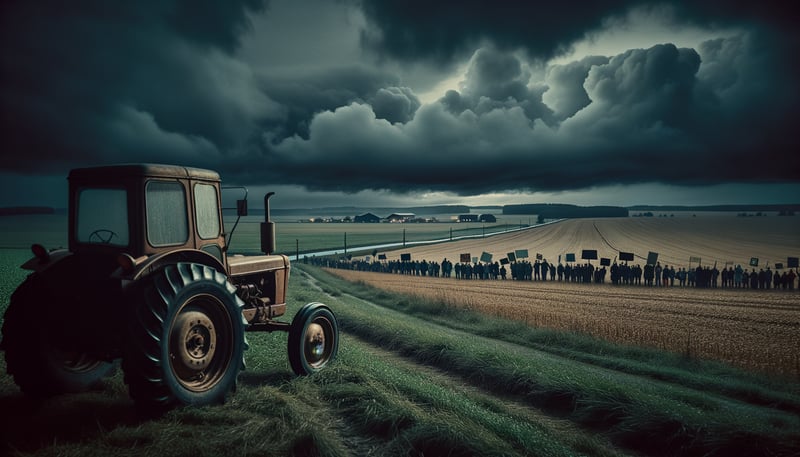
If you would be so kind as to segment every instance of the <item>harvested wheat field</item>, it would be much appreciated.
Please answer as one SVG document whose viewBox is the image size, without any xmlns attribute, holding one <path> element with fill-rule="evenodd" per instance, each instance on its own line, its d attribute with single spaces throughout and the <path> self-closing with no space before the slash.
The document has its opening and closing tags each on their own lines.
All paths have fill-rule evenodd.
<svg viewBox="0 0 800 457">
<path fill-rule="evenodd" d="M 618 343 L 651 346 L 698 357 L 718 360 L 748 369 L 800 378 L 800 292 L 785 290 L 708 289 L 600 284 L 583 284 L 542 281 L 463 280 L 353 271 L 330 270 L 351 281 L 361 281 L 385 289 L 440 300 L 450 305 L 525 322 L 533 326 L 581 332 Z M 636 253 L 638 263 L 649 251 L 658 252 L 661 263 L 687 267 L 689 256 L 701 257 L 703 265 L 730 262 L 747 267 L 751 257 L 758 257 L 761 266 L 785 263 L 787 257 L 800 255 L 800 220 L 794 217 L 768 218 L 703 217 L 697 218 L 642 219 L 638 218 L 569 220 L 520 232 L 488 238 L 412 248 L 387 253 L 387 259 L 398 259 L 401 253 L 412 253 L 412 259 L 458 259 L 458 254 L 468 252 L 477 257 L 483 252 L 499 254 L 522 248 L 556 261 L 558 255 L 596 248 L 600 257 L 614 258 L 618 250 Z"/>
</svg>

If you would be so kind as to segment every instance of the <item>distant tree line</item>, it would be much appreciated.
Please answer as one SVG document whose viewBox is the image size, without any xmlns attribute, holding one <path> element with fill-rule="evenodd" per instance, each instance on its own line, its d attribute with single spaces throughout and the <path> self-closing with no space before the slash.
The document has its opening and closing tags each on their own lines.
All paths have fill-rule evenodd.
<svg viewBox="0 0 800 457">
<path fill-rule="evenodd" d="M 628 207 L 629 211 L 654 211 L 658 212 L 665 211 L 714 211 L 737 212 L 772 212 L 785 213 L 800 211 L 800 204 L 746 204 L 742 205 L 717 205 L 695 206 L 668 205 L 666 206 L 644 205 L 639 205 Z"/>
<path fill-rule="evenodd" d="M 623 207 L 615 206 L 581 206 L 566 204 L 519 204 L 517 205 L 505 205 L 503 208 L 503 215 L 526 215 L 535 214 L 544 219 L 575 218 L 610 217 L 628 217 L 628 209 Z"/>
</svg>

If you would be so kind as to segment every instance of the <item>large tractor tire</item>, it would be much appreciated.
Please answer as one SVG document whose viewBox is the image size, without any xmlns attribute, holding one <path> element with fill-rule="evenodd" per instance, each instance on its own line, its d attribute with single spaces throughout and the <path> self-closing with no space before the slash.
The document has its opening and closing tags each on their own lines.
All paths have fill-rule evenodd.
<svg viewBox="0 0 800 457">
<path fill-rule="evenodd" d="M 288 340 L 288 355 L 292 369 L 298 375 L 308 375 L 319 371 L 335 358 L 338 351 L 339 335 L 338 324 L 335 317 L 329 308 L 321 303 L 311 303 L 302 307 L 300 311 L 295 315 L 290 328 Z"/>
<path fill-rule="evenodd" d="M 110 374 L 114 368 L 114 363 L 96 359 L 90 355 L 77 350 L 70 349 L 70 341 L 66 341 L 60 336 L 59 326 L 68 326 L 70 322 L 56 321 L 48 310 L 49 305 L 67 306 L 57 299 L 49 295 L 49 288 L 39 273 L 33 273 L 21 284 L 12 295 L 4 317 L 2 328 L 2 344 L 5 354 L 7 372 L 13 376 L 15 382 L 26 395 L 41 398 L 67 393 L 72 393 L 85 391 L 97 385 L 102 378 Z"/>
<path fill-rule="evenodd" d="M 244 367 L 243 352 L 246 348 L 244 333 L 245 321 L 242 315 L 243 302 L 235 295 L 235 287 L 228 282 L 225 275 L 208 266 L 190 263 L 180 263 L 167 266 L 143 279 L 128 292 L 134 314 L 130 324 L 130 341 L 122 365 L 131 396 L 140 408 L 149 412 L 162 412 L 175 406 L 221 404 L 236 386 L 238 374 Z"/>
</svg>

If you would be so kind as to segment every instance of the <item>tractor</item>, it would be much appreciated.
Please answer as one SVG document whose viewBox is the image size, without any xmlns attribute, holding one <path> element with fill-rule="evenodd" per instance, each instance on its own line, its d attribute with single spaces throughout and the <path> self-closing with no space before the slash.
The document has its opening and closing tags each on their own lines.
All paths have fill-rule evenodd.
<svg viewBox="0 0 800 457">
<path fill-rule="evenodd" d="M 32 271 L 12 295 L 3 320 L 0 348 L 4 351 L 7 371 L 26 396 L 41 397 L 88 390 L 120 365 L 135 406 L 148 411 L 165 411 L 178 406 L 220 404 L 235 390 L 239 372 L 244 369 L 245 331 L 288 331 L 288 360 L 296 375 L 309 375 L 324 368 L 337 356 L 339 333 L 337 320 L 329 307 L 320 303 L 305 304 L 289 323 L 275 319 L 285 314 L 290 262 L 288 256 L 275 254 L 275 223 L 270 221 L 269 192 L 264 196 L 265 218 L 260 227 L 262 255 L 246 256 L 228 253 L 232 233 L 224 233 L 220 174 L 211 170 L 161 164 L 123 164 L 70 170 L 69 177 L 68 249 L 49 250 L 39 244 L 32 245 L 33 257 L 21 266 Z M 246 189 L 245 198 L 237 201 L 237 217 L 247 215 Z"/>
</svg>

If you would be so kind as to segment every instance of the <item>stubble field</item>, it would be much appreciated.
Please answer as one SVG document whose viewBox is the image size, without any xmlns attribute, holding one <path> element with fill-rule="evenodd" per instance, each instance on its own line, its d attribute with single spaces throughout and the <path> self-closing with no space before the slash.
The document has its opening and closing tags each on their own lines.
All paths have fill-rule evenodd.
<svg viewBox="0 0 800 457">
<path fill-rule="evenodd" d="M 378 288 L 438 301 L 456 307 L 523 322 L 531 326 L 578 332 L 616 343 L 654 347 L 694 357 L 718 360 L 743 368 L 796 378 L 800 376 L 800 295 L 796 292 L 680 288 L 676 287 L 659 288 L 531 281 L 493 281 L 445 279 L 332 269 L 331 273 L 353 282 L 360 281 Z"/>
</svg>

